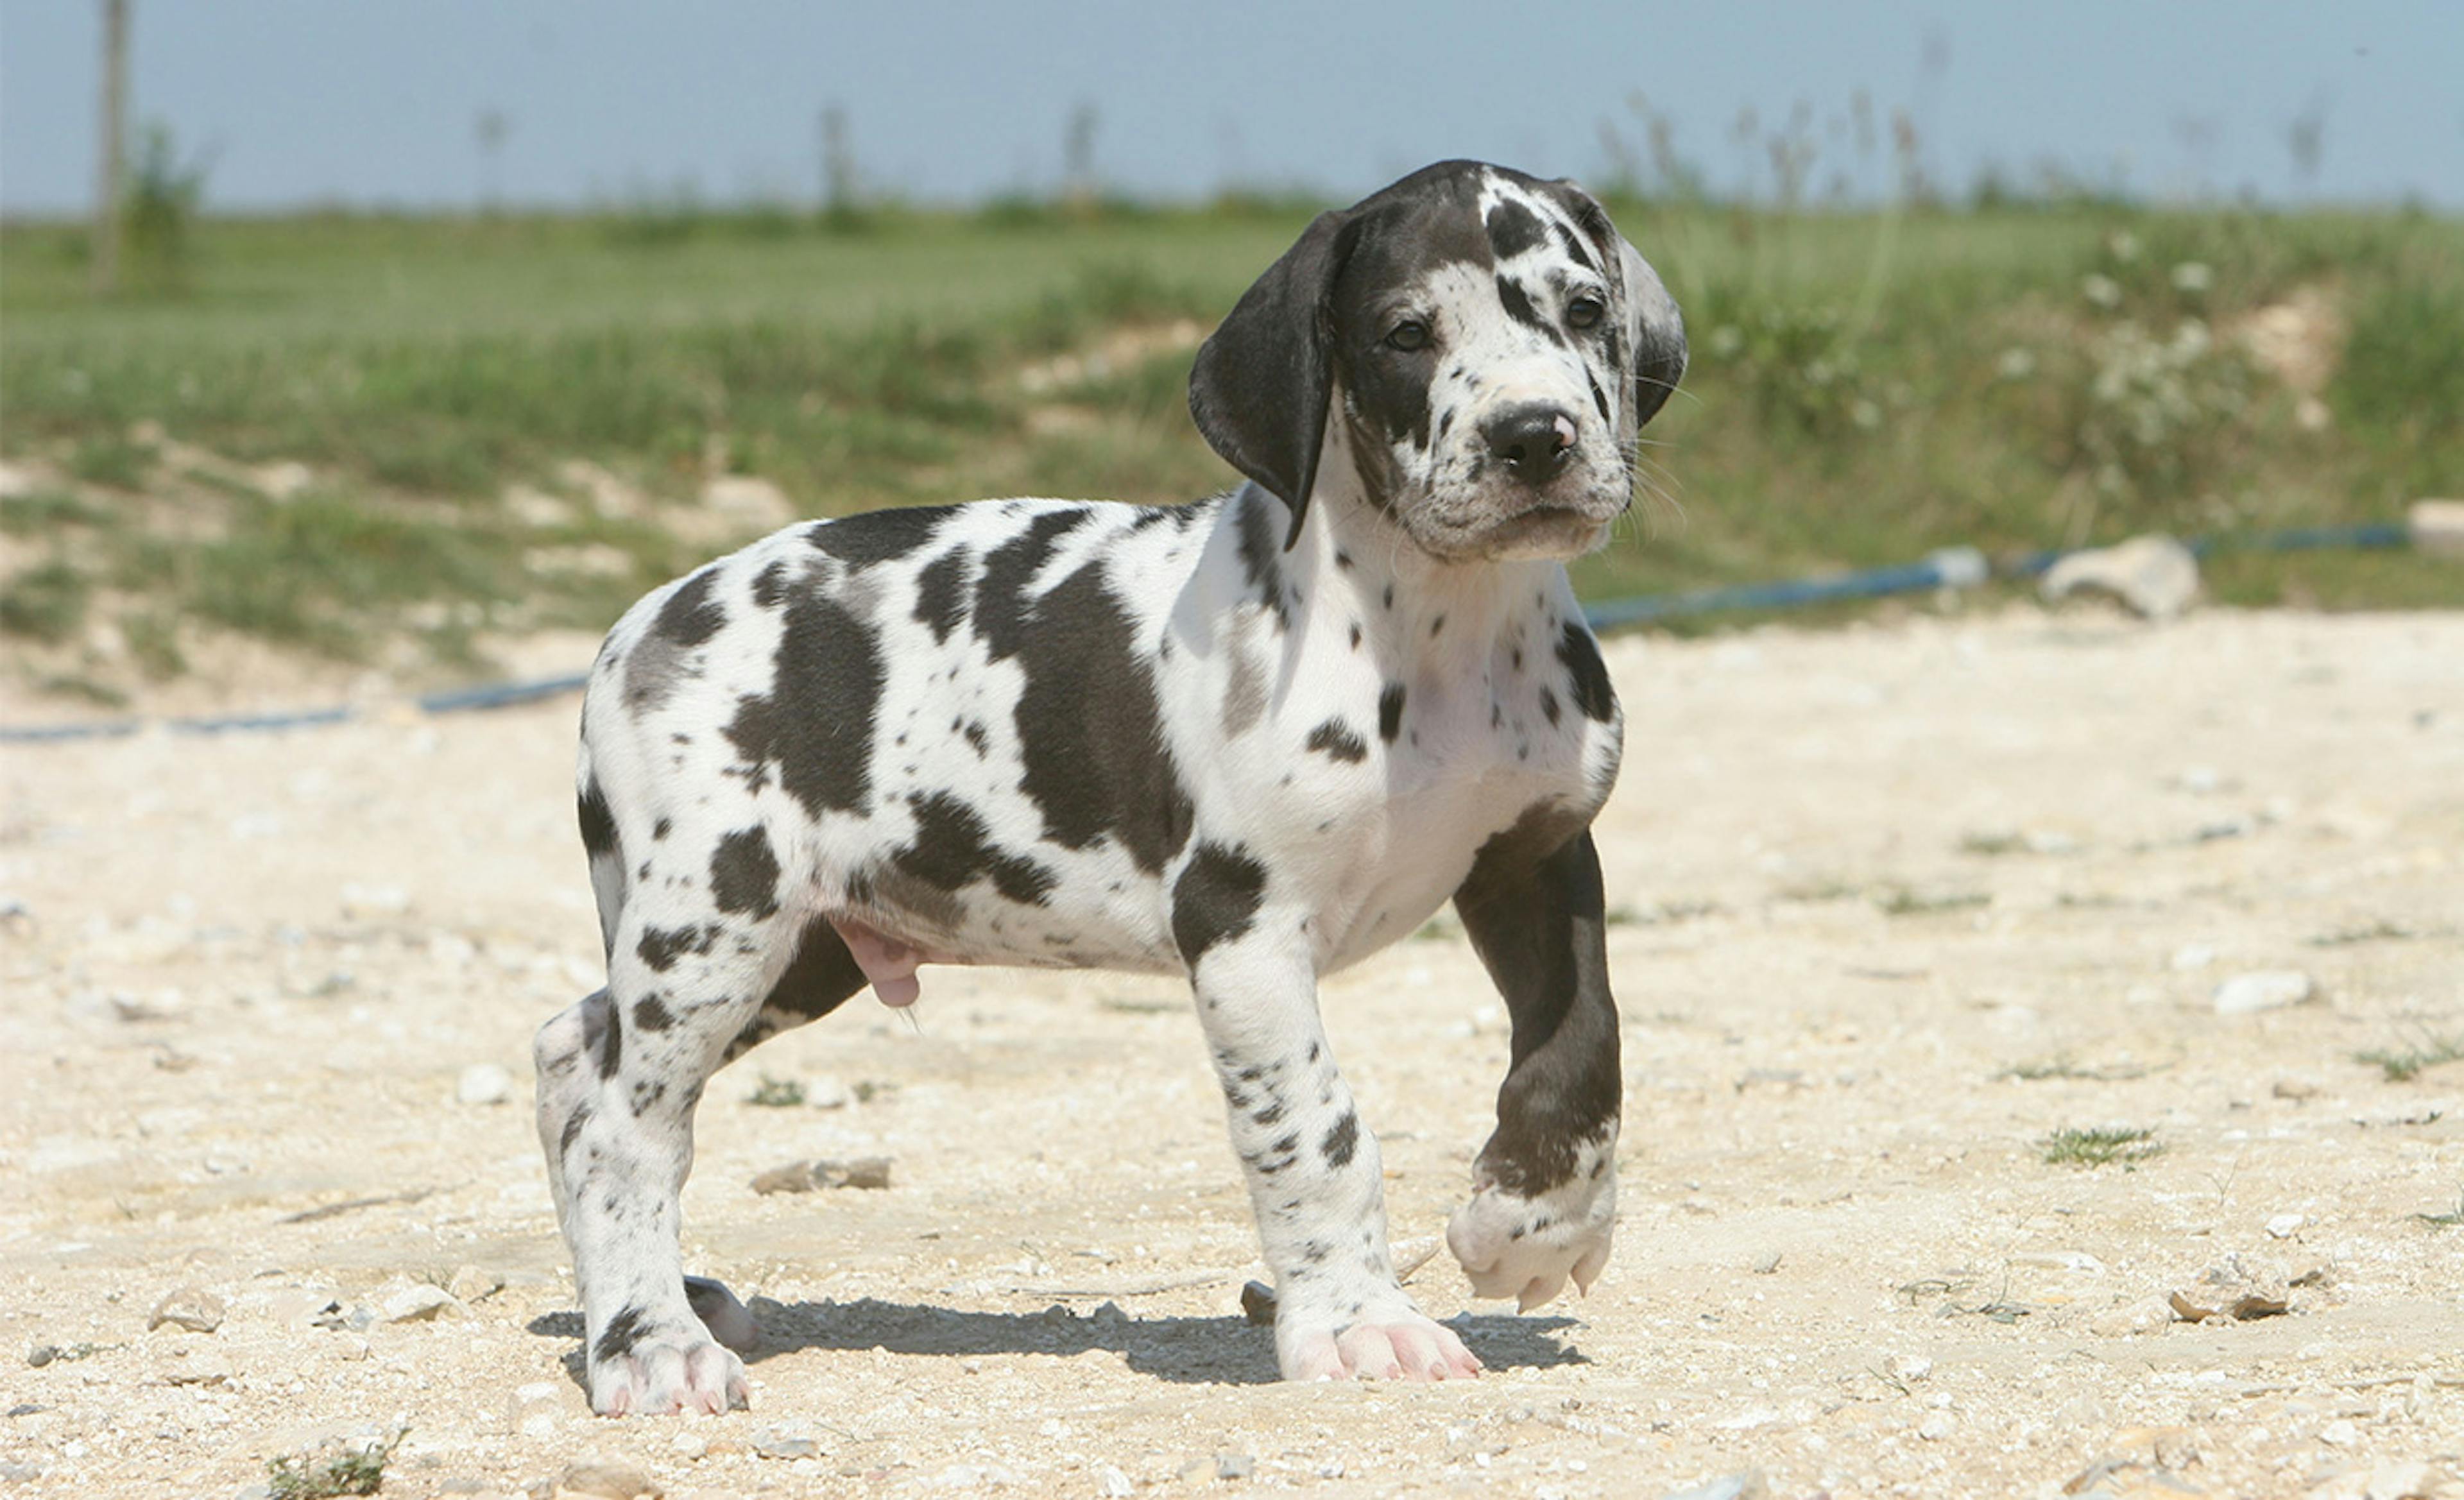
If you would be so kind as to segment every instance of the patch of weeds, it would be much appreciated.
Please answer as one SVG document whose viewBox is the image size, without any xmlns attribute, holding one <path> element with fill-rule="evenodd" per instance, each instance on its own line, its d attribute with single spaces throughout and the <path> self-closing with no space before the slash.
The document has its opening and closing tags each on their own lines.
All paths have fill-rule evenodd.
<svg viewBox="0 0 2464 1500">
<path fill-rule="evenodd" d="M 758 1107 L 781 1108 L 801 1106 L 806 1102 L 806 1092 L 802 1083 L 792 1079 L 782 1079 L 764 1073 L 757 1090 L 748 1098 L 747 1103 Z"/>
<path fill-rule="evenodd" d="M 2165 1151 L 2152 1129 L 2121 1127 L 2082 1128 L 2064 1127 L 2054 1132 L 2040 1142 L 2040 1158 L 2048 1164 L 2096 1167 L 2120 1162 L 2128 1167 Z"/>
<path fill-rule="evenodd" d="M 105 434 L 91 437 L 79 443 L 71 456 L 69 468 L 77 476 L 87 481 L 124 490 L 137 490 L 143 486 L 158 454 L 153 447 L 129 441 L 122 437 Z"/>
<path fill-rule="evenodd" d="M 272 1500 L 326 1500 L 336 1496 L 375 1494 L 383 1484 L 385 1465 L 407 1436 L 407 1428 L 400 1429 L 391 1440 L 363 1446 L 345 1445 L 327 1455 L 281 1455 L 268 1462 L 268 1489 Z"/>
<path fill-rule="evenodd" d="M 38 492 L 0 503 L 0 533 L 15 536 L 38 535 L 69 526 L 95 526 L 108 519 L 107 512 L 68 492 Z"/>
<path fill-rule="evenodd" d="M 1845 880 L 1829 879 L 1802 883 L 1781 888 L 1776 893 L 1776 899 L 1793 903 L 1813 904 L 1853 899 L 1864 893 L 1862 887 Z"/>
<path fill-rule="evenodd" d="M 1888 915 L 1926 915 L 1984 907 L 1991 903 L 1990 893 L 1974 892 L 1924 893 L 1903 887 L 1891 887 L 1878 893 L 1874 899 L 1878 908 Z"/>
<path fill-rule="evenodd" d="M 2097 1081 L 2125 1081 L 2145 1076 L 2147 1070 L 2140 1065 L 2121 1064 L 2096 1067 L 2082 1066 L 2064 1056 L 2015 1065 L 1996 1075 L 1999 1079 L 2024 1081 L 2069 1080 Z"/>
<path fill-rule="evenodd" d="M 176 677 L 186 671 L 188 664 L 178 643 L 176 618 L 167 611 L 148 610 L 123 615 L 119 623 L 132 656 L 149 678 L 160 681 Z"/>
<path fill-rule="evenodd" d="M 2338 929 L 2313 936 L 2306 940 L 2309 946 L 2324 948 L 2345 946 L 2382 940 L 2409 940 L 2421 936 L 2417 931 L 2381 917 L 2372 922 L 2352 927 Z"/>
<path fill-rule="evenodd" d="M 1985 856 L 1997 856 L 2022 851 L 2026 847 L 2026 841 L 2016 832 L 1971 832 L 1962 836 L 1958 848 L 1964 853 Z"/>
<path fill-rule="evenodd" d="M 2354 1061 L 2380 1067 L 2387 1082 L 2409 1082 L 2427 1069 L 2464 1058 L 2464 1036 L 2426 1038 L 2422 1044 L 2398 1049 L 2374 1049 L 2354 1054 Z"/>
<path fill-rule="evenodd" d="M 0 593 L 0 632 L 50 642 L 62 641 L 75 631 L 83 619 L 90 590 L 89 581 L 64 562 L 54 560 L 12 574 Z"/>
<path fill-rule="evenodd" d="M 2450 1228 L 2464 1227 L 2464 1193 L 2459 1193 L 2457 1203 L 2453 1209 L 2441 1213 L 2415 1213 L 2412 1218 L 2434 1228 Z"/>
<path fill-rule="evenodd" d="M 122 1344 L 101 1344 L 91 1342 L 80 1342 L 64 1346 L 37 1345 L 28 1351 L 27 1362 L 30 1366 L 38 1367 L 55 1362 L 73 1362 L 124 1347 Z"/>
<path fill-rule="evenodd" d="M 43 679 L 38 685 L 43 693 L 58 696 L 78 698 L 106 709 L 119 709 L 126 707 L 130 700 L 127 695 L 119 689 L 79 674 L 57 674 Z"/>
</svg>

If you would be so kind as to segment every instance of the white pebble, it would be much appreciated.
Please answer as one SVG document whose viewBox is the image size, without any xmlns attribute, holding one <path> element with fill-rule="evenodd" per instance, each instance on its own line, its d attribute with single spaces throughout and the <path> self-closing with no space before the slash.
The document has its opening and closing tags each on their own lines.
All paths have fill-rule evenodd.
<svg viewBox="0 0 2464 1500">
<path fill-rule="evenodd" d="M 514 1089 L 513 1077 L 506 1069 L 495 1063 L 477 1063 L 465 1068 L 457 1079 L 456 1097 L 461 1104 L 473 1106 L 490 1106 L 505 1103 L 511 1098 Z"/>
<path fill-rule="evenodd" d="M 2220 983 L 2213 992 L 2213 1008 L 2218 1015 L 2248 1014 L 2299 1004 L 2312 998 L 2316 986 L 2308 974 L 2291 970 L 2251 972 L 2237 975 Z"/>
</svg>

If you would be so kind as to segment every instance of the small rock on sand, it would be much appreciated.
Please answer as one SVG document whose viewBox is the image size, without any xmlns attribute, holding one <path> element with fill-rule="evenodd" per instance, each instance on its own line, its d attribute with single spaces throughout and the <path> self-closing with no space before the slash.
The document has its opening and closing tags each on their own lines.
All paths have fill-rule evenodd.
<svg viewBox="0 0 2464 1500">
<path fill-rule="evenodd" d="M 2057 601 L 2079 592 L 2101 593 L 2117 599 L 2133 612 L 2147 619 L 2166 620 L 2179 616 L 2196 597 L 2200 583 L 2197 558 L 2188 547 L 2169 536 L 2142 536 L 2111 547 L 2075 552 L 2059 560 L 2045 574 L 2040 590 L 2048 601 Z"/>
<path fill-rule="evenodd" d="M 149 1332 L 168 1324 L 192 1332 L 209 1334 L 218 1329 L 227 1314 L 227 1304 L 219 1295 L 193 1286 L 183 1286 L 165 1296 L 153 1309 L 147 1326 Z"/>
<path fill-rule="evenodd" d="M 2252 971 L 2236 975 L 2220 983 L 2213 992 L 2213 1008 L 2218 1015 L 2249 1014 L 2299 1004 L 2310 999 L 2316 988 L 2309 975 L 2295 970 Z"/>
<path fill-rule="evenodd" d="M 462 1104 L 472 1106 L 492 1106 L 507 1102 L 513 1094 L 513 1079 L 508 1070 L 495 1063 L 477 1063 L 465 1068 L 458 1076 L 455 1098 Z"/>
</svg>

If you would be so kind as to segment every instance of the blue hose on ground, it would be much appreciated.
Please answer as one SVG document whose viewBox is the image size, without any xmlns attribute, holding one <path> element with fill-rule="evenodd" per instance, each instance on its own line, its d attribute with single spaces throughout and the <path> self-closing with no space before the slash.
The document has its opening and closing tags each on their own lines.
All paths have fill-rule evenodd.
<svg viewBox="0 0 2464 1500">
<path fill-rule="evenodd" d="M 1596 630 L 1722 610 L 1780 610 L 1815 605 L 1980 585 L 1995 574 L 2019 580 L 2040 576 L 2066 553 L 2057 549 L 2025 554 L 1993 565 L 1975 548 L 1950 547 L 1918 562 L 1812 578 L 1604 601 L 1585 607 L 1587 621 Z M 2201 559 L 2221 551 L 2280 552 L 2343 548 L 2365 549 L 2399 548 L 2409 544 L 2409 529 L 2399 522 L 2298 528 L 2248 537 L 2194 539 L 2187 544 Z M 431 693 L 415 700 L 422 713 L 433 715 L 488 710 L 525 704 L 579 691 L 586 682 L 585 674 L 576 673 Z M 316 727 L 350 722 L 363 717 L 347 706 L 296 712 L 166 719 L 161 722 L 169 732 L 201 735 Z M 123 738 L 140 732 L 147 721 L 130 718 L 91 723 L 40 726 L 0 725 L 0 743 L 40 744 Z"/>
</svg>

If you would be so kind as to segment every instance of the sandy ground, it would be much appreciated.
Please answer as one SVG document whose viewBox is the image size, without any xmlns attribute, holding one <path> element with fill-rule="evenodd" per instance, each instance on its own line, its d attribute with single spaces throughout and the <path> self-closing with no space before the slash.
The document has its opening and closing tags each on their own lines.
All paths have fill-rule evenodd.
<svg viewBox="0 0 2464 1500">
<path fill-rule="evenodd" d="M 579 1323 L 528 1121 L 527 1034 L 595 982 L 596 942 L 570 805 L 571 701 L 480 717 L 0 751 L 0 1493 L 239 1496 L 288 1449 L 407 1427 L 383 1493 L 511 1495 L 596 1458 L 630 1466 L 670 1495 L 1312 1491 L 1651 1497 L 1758 1469 L 1772 1495 L 2464 1495 L 2464 1227 L 2440 1227 L 2464 1193 L 2464 1062 L 2394 1082 L 2353 1057 L 2464 1034 L 2464 618 L 2204 614 L 2166 629 L 2027 613 L 1613 648 L 1630 758 L 1602 829 L 1629 1060 L 1620 1244 L 1591 1298 L 1524 1315 L 1474 1305 L 1443 1254 L 1413 1285 L 1491 1367 L 1468 1385 L 1284 1388 L 1236 1300 L 1255 1245 L 1186 995 L 1153 979 L 931 970 L 917 1027 L 869 1003 L 770 1046 L 713 1086 L 687 1202 L 689 1266 L 731 1282 L 765 1326 L 750 1413 L 615 1423 L 588 1417 L 572 1376 Z M 1327 984 L 1329 1024 L 1385 1156 L 1397 1239 L 1425 1240 L 1460 1197 L 1505 1058 L 1502 1014 L 1463 940 L 1442 926 Z M 889 1156 L 891 1188 L 760 1197 L 751 1179 L 791 1159 Z M 2049 1132 L 2111 1125 L 2152 1129 L 2162 1154 L 2102 1168 L 2048 1164 Z M 2219 1015 L 2217 984 L 2255 970 L 2301 970 L 2316 985 L 2304 1004 Z M 2196 1326 L 2167 1311 L 2174 1291 L 2202 1306 L 2280 1295 L 2284 1315 Z M 488 1063 L 513 1075 L 510 1102 L 461 1102 L 463 1070 Z M 760 1074 L 804 1082 L 811 1104 L 753 1106 Z M 148 1320 L 177 1291 L 212 1333 Z"/>
</svg>

